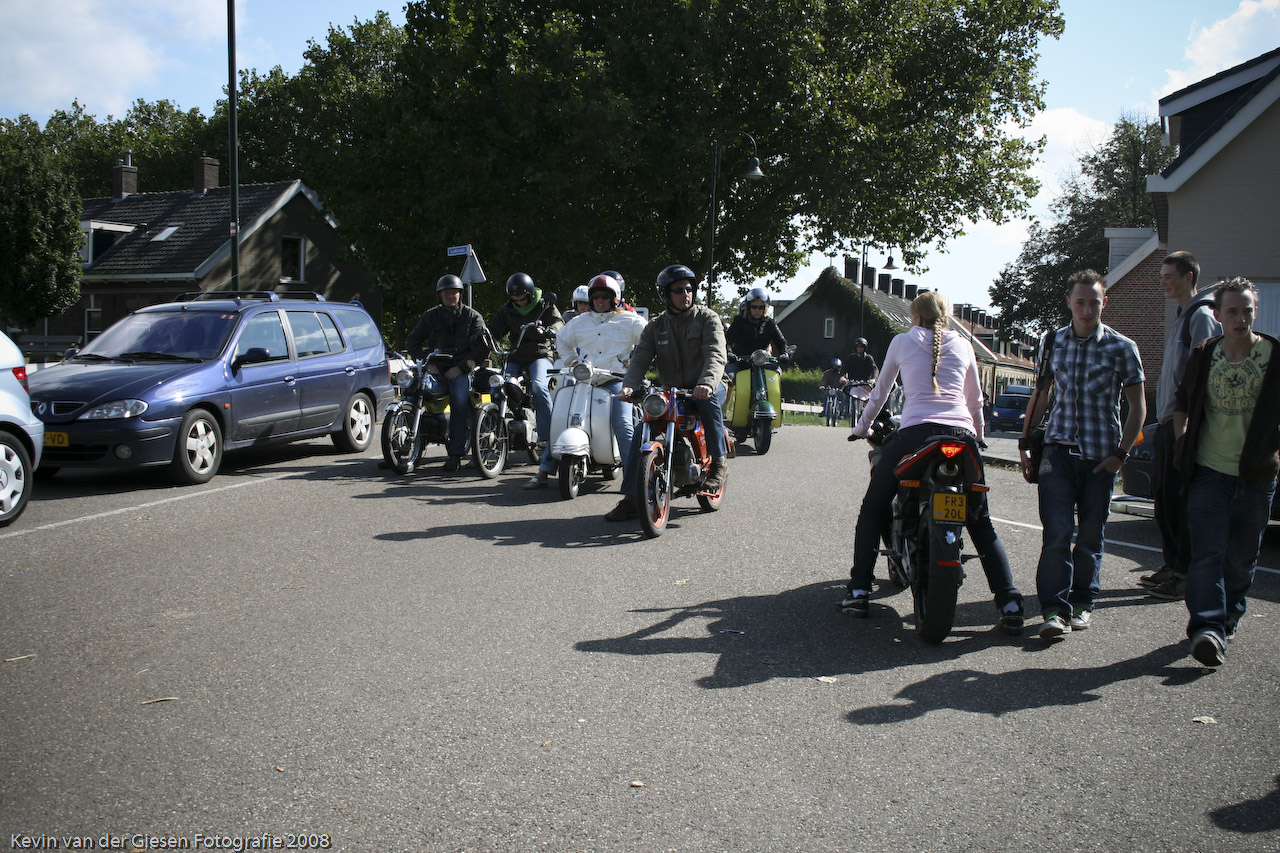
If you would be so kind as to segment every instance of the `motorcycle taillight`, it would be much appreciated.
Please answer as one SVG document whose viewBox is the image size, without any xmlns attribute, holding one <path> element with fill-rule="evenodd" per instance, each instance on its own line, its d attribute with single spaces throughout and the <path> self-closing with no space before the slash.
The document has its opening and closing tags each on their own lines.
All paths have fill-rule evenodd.
<svg viewBox="0 0 1280 853">
<path fill-rule="evenodd" d="M 943 456 L 949 459 L 953 458 L 961 453 L 965 447 L 964 443 L 954 442 L 945 442 L 939 445 L 939 449 Z"/>
</svg>

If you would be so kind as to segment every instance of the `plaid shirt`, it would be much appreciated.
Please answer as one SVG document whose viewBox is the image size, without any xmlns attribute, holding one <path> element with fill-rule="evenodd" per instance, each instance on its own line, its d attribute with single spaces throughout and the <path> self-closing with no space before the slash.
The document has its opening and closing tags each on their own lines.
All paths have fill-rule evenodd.
<svg viewBox="0 0 1280 853">
<path fill-rule="evenodd" d="M 1054 384 L 1054 400 L 1045 435 L 1045 443 L 1078 444 L 1085 459 L 1101 461 L 1111 455 L 1119 445 L 1121 434 L 1120 409 L 1121 389 L 1144 382 L 1144 375 L 1137 347 L 1134 342 L 1100 322 L 1095 334 L 1085 339 L 1077 338 L 1070 324 L 1057 331 L 1049 366 L 1041 358 L 1037 373 L 1039 378 L 1048 370 Z"/>
</svg>

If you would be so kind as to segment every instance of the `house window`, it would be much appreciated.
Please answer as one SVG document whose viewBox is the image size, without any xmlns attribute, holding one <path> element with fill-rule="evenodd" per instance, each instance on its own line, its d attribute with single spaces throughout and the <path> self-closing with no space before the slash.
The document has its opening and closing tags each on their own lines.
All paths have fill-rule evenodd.
<svg viewBox="0 0 1280 853">
<path fill-rule="evenodd" d="M 102 333 L 102 308 L 85 308 L 84 327 L 84 340 L 86 344 Z"/>
<path fill-rule="evenodd" d="M 281 245 L 281 282 L 300 282 L 305 281 L 305 239 L 301 237 L 283 237 Z"/>
<path fill-rule="evenodd" d="M 835 326 L 835 318 L 831 317 L 824 318 L 824 330 L 823 334 L 824 338 L 829 339 L 834 338 Z"/>
</svg>

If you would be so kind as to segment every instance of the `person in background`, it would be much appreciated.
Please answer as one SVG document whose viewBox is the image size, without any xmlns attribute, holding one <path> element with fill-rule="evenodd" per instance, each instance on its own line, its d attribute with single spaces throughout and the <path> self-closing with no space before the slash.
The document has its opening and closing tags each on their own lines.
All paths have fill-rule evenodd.
<svg viewBox="0 0 1280 853">
<path fill-rule="evenodd" d="M 1104 532 L 1116 475 L 1141 431 L 1145 415 L 1144 376 L 1138 349 L 1133 341 L 1100 322 L 1107 300 L 1105 279 L 1092 269 L 1075 273 L 1068 279 L 1068 304 L 1072 317 L 1071 323 L 1053 332 L 1051 358 L 1039 358 L 1035 391 L 1029 402 L 1019 446 L 1024 479 L 1034 482 L 1026 430 L 1043 419 L 1051 387 L 1055 396 L 1044 437 L 1044 449 L 1038 473 L 1039 512 L 1042 525 L 1042 548 L 1037 569 L 1037 590 L 1044 622 L 1038 635 L 1047 640 L 1090 627 L 1100 580 Z M 1120 419 L 1121 396 L 1130 407 L 1122 429 Z"/>
<path fill-rule="evenodd" d="M 820 390 L 823 395 L 823 413 L 824 423 L 829 426 L 836 425 L 839 415 L 839 390 L 847 384 L 847 380 L 843 374 L 843 362 L 838 358 L 834 358 L 820 380 Z"/>
<path fill-rule="evenodd" d="M 729 352 L 740 358 L 746 358 L 759 349 L 769 351 L 783 362 L 787 359 L 787 343 L 775 320 L 767 314 L 770 301 L 769 292 L 761 287 L 753 287 L 748 293 L 738 314 L 729 326 L 726 335 L 726 342 Z"/>
<path fill-rule="evenodd" d="M 977 364 L 971 343 L 947 328 L 949 308 L 944 296 L 932 290 L 918 295 L 909 306 L 913 328 L 893 338 L 885 356 L 884 376 L 889 380 L 878 383 L 852 433 L 858 438 L 869 436 L 871 425 L 895 384 L 894 380 L 901 375 L 905 396 L 898 432 L 883 448 L 872 475 L 857 520 L 851 578 L 841 608 L 859 618 L 870 614 L 869 598 L 879 543 L 891 521 L 892 502 L 899 486 L 895 469 L 902 458 L 920 447 L 930 436 L 952 435 L 972 445 L 977 459 L 984 434 Z M 969 493 L 965 526 L 979 555 L 999 616 L 1001 629 L 1016 636 L 1024 630 L 1023 595 L 1013 582 L 1009 559 L 991 521 L 985 492 Z"/>
<path fill-rule="evenodd" d="M 1153 443 L 1153 482 L 1154 512 L 1161 538 L 1164 563 L 1156 572 L 1139 578 L 1138 583 L 1149 588 L 1151 597 L 1163 600 L 1181 600 L 1184 596 L 1186 575 L 1189 563 L 1189 548 L 1185 483 L 1174 465 L 1174 410 L 1176 390 L 1183 377 L 1186 362 L 1192 349 L 1210 337 L 1221 333 L 1221 327 L 1214 316 L 1212 291 L 1196 292 L 1200 266 L 1190 252 L 1179 251 L 1168 255 L 1161 266 L 1159 282 L 1165 298 L 1178 303 L 1177 316 L 1170 331 L 1157 384 L 1156 413 L 1158 422 Z"/>
<path fill-rule="evenodd" d="M 425 312 L 408 336 L 406 348 L 411 356 L 420 360 L 427 351 L 438 349 L 453 356 L 443 371 L 443 378 L 448 383 L 451 413 L 444 471 L 458 471 L 465 450 L 470 420 L 468 416 L 471 376 L 477 365 L 488 356 L 488 348 L 484 341 L 486 328 L 483 317 L 471 307 L 461 304 L 463 285 L 457 276 L 445 275 L 438 280 L 436 290 L 441 303 Z M 428 366 L 428 373 L 440 376 L 441 368 L 434 362 Z"/>
<path fill-rule="evenodd" d="M 543 300 L 542 293 L 529 275 L 521 272 L 510 276 L 506 284 L 509 301 L 498 309 L 489 321 L 488 328 L 496 344 L 509 337 L 512 349 L 507 355 L 503 371 L 507 377 L 517 376 L 522 372 L 528 372 L 535 413 L 537 441 L 544 444 L 548 441 L 551 413 L 549 370 L 552 365 L 553 351 L 552 342 L 563 321 L 552 300 Z"/>
<path fill-rule="evenodd" d="M 576 288 L 573 292 L 571 300 L 573 304 L 573 308 L 565 312 L 562 318 L 563 322 L 567 324 L 573 317 L 579 314 L 591 312 L 591 306 L 588 296 L 587 286 L 583 285 Z"/>
<path fill-rule="evenodd" d="M 1214 296 L 1214 313 L 1224 332 L 1195 347 L 1186 363 L 1184 381 L 1177 387 L 1173 419 L 1174 431 L 1179 440 L 1176 463 L 1183 478 L 1189 483 L 1186 520 L 1191 529 L 1189 569 L 1185 589 L 1191 655 L 1204 666 L 1215 667 L 1224 664 L 1227 642 L 1235 638 L 1239 621 L 1243 617 L 1280 470 L 1280 340 L 1253 330 L 1258 295 L 1249 279 L 1233 278 L 1218 286 Z"/>
</svg>

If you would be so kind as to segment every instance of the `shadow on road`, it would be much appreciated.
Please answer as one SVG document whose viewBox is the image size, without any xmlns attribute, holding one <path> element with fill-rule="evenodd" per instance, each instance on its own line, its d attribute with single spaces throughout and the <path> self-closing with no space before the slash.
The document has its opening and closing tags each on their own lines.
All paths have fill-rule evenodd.
<svg viewBox="0 0 1280 853">
<path fill-rule="evenodd" d="M 1276 776 L 1277 787 L 1262 797 L 1218 808 L 1210 812 L 1210 817 L 1218 827 L 1242 833 L 1257 833 L 1274 831 L 1280 828 L 1280 776 Z"/>
</svg>

